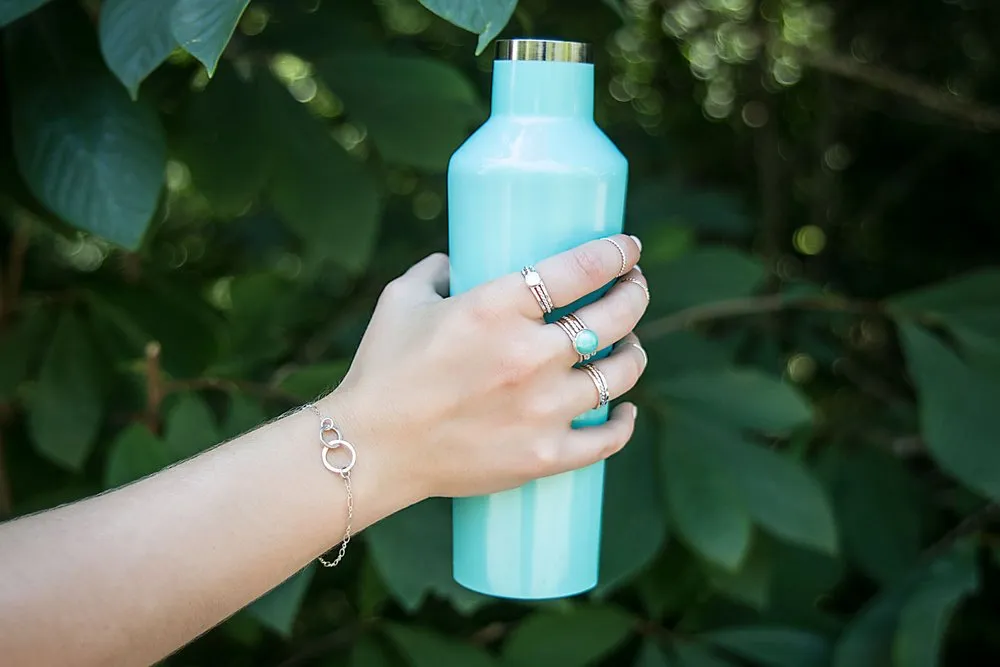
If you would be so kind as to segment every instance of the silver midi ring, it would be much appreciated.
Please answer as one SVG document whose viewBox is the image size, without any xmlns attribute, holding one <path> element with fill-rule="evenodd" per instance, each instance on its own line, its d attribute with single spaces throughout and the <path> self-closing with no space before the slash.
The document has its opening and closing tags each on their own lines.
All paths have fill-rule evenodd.
<svg viewBox="0 0 1000 667">
<path fill-rule="evenodd" d="M 578 363 L 591 359 L 599 348 L 599 337 L 595 332 L 586 327 L 582 320 L 574 314 L 569 314 L 553 322 L 565 332 L 570 339 L 574 349 L 579 356 Z"/>
<path fill-rule="evenodd" d="M 594 409 L 602 408 L 607 405 L 610 399 L 610 395 L 607 380 L 603 373 L 592 364 L 588 364 L 580 365 L 580 369 L 585 371 L 590 377 L 593 382 L 598 393 L 598 402 Z"/>
<path fill-rule="evenodd" d="M 620 277 L 625 274 L 627 265 L 627 254 L 624 248 L 617 241 L 610 237 L 605 237 L 602 239 L 612 244 L 617 250 L 620 256 L 620 269 L 616 275 Z"/>
<path fill-rule="evenodd" d="M 543 313 L 546 315 L 552 312 L 554 306 L 545 284 L 540 275 L 531 265 L 525 267 L 520 271 L 525 283 L 531 292 Z"/>
<path fill-rule="evenodd" d="M 651 298 L 650 292 L 648 288 L 644 283 L 633 277 L 625 277 L 618 280 L 622 283 L 629 282 L 633 283 L 637 285 L 642 289 L 645 294 L 648 303 L 650 302 Z"/>
<path fill-rule="evenodd" d="M 647 353 L 643 347 L 639 344 L 634 342 L 630 342 L 629 344 L 634 347 L 642 354 L 644 360 L 643 369 L 648 365 L 648 357 Z"/>
</svg>

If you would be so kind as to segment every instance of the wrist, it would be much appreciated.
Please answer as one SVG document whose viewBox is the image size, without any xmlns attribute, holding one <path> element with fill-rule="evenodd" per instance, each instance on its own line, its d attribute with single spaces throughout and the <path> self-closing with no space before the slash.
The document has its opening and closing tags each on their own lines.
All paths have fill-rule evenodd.
<svg viewBox="0 0 1000 667">
<path fill-rule="evenodd" d="M 367 503 L 371 518 L 366 525 L 381 519 L 425 498 L 418 480 L 411 473 L 400 456 L 398 436 L 393 434 L 385 415 L 376 414 L 371 403 L 354 390 L 341 387 L 314 402 L 323 417 L 330 417 L 344 439 L 353 445 L 357 453 L 357 462 L 351 473 L 358 504 Z M 338 458 L 338 465 L 346 463 Z"/>
</svg>

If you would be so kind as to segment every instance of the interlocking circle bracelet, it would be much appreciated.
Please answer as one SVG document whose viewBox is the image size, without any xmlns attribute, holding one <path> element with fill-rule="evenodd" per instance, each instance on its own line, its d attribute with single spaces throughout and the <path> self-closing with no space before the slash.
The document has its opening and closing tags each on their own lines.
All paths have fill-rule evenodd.
<svg viewBox="0 0 1000 667">
<path fill-rule="evenodd" d="M 347 498 L 347 523 L 337 556 L 331 562 L 322 556 L 317 559 L 325 567 L 331 568 L 337 566 L 343 558 L 351 538 L 351 531 L 354 511 L 353 496 L 350 474 L 357 460 L 356 448 L 349 442 L 343 439 L 340 431 L 334 424 L 332 419 L 323 415 L 315 405 L 311 403 L 303 406 L 320 418 L 319 439 L 322 445 L 321 457 L 323 465 L 330 471 L 339 475 L 343 480 L 345 485 Z M 338 467 L 331 463 L 328 457 L 329 452 L 342 447 L 349 455 L 349 461 L 342 467 Z M 331 440 L 329 434 L 334 436 Z"/>
</svg>

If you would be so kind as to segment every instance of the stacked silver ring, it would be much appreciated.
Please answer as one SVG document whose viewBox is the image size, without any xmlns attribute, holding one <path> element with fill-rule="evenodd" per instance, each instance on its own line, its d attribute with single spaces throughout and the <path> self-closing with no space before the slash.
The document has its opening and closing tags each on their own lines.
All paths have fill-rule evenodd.
<svg viewBox="0 0 1000 667">
<path fill-rule="evenodd" d="M 521 271 L 525 284 L 531 292 L 543 313 L 546 315 L 552 312 L 554 306 L 550 296 L 540 275 L 531 265 L 524 267 Z"/>
<path fill-rule="evenodd" d="M 587 372 L 593 382 L 598 393 L 598 402 L 595 409 L 603 407 L 608 404 L 610 397 L 608 384 L 606 378 L 602 372 L 592 364 L 586 363 L 579 368 Z"/>
<path fill-rule="evenodd" d="M 627 265 L 627 254 L 625 250 L 614 238 L 609 237 L 605 237 L 602 239 L 612 244 L 617 250 L 620 256 L 620 268 L 617 274 L 617 278 L 625 274 Z"/>
<path fill-rule="evenodd" d="M 574 345 L 578 334 L 587 328 L 579 317 L 572 313 L 555 320 L 554 324 L 564 331 Z M 594 354 L 583 355 L 578 353 L 579 358 L 578 363 L 586 361 L 592 358 Z"/>
</svg>

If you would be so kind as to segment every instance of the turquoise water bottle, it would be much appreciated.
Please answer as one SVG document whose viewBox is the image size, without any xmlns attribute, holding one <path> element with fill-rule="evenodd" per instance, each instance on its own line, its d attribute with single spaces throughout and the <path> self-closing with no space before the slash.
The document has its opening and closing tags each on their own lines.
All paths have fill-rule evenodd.
<svg viewBox="0 0 1000 667">
<path fill-rule="evenodd" d="M 589 44 L 540 40 L 498 41 L 493 70 L 491 117 L 452 156 L 448 172 L 449 249 L 451 264 L 451 294 L 457 294 L 590 240 L 622 232 L 628 162 L 593 121 L 594 71 Z M 598 577 L 604 462 L 586 468 L 537 480 L 519 488 L 486 496 L 456 499 L 453 506 L 454 535 L 453 576 L 463 586 L 493 596 L 523 599 L 565 597 L 594 588 Z M 572 424 L 578 428 L 605 422 L 609 411 L 606 406 L 578 416 Z M 611 285 L 551 314 L 550 321 L 596 298 Z"/>
</svg>

